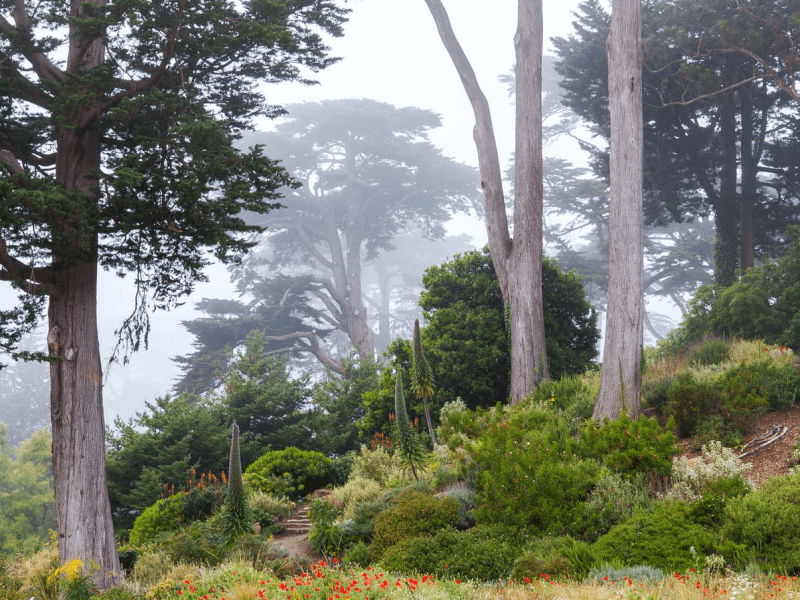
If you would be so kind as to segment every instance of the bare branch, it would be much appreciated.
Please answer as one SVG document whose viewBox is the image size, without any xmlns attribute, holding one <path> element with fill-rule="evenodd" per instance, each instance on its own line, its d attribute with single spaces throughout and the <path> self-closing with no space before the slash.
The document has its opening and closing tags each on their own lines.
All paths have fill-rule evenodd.
<svg viewBox="0 0 800 600">
<path fill-rule="evenodd" d="M 297 351 L 311 353 L 321 362 L 335 372 L 343 376 L 344 373 L 343 364 L 327 355 L 320 346 L 318 337 L 313 330 L 308 332 L 298 332 L 277 336 L 267 336 L 266 339 L 271 341 L 302 340 L 306 340 L 307 345 L 303 346 L 294 346 L 289 349 L 269 352 L 271 353 Z"/>
</svg>

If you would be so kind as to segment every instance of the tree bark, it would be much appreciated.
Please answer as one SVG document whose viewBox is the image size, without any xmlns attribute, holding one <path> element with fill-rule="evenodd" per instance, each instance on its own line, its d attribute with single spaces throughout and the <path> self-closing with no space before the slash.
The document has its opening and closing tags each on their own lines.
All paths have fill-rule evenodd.
<svg viewBox="0 0 800 600">
<path fill-rule="evenodd" d="M 721 176 L 719 202 L 714 206 L 715 216 L 716 238 L 714 252 L 714 261 L 715 283 L 721 287 L 729 287 L 737 280 L 739 235 L 738 222 L 739 197 L 737 191 L 737 158 L 735 104 L 734 96 L 730 94 L 725 100 L 721 109 L 720 128 L 723 156 L 723 166 Z"/>
<path fill-rule="evenodd" d="M 67 189 L 82 192 L 87 204 L 77 208 L 72 218 L 52 224 L 59 251 L 52 258 L 55 282 L 50 296 L 48 314 L 49 323 L 48 346 L 50 354 L 61 359 L 51 364 L 51 410 L 53 465 L 55 488 L 59 559 L 61 565 L 80 558 L 84 569 L 101 589 L 119 584 L 121 572 L 106 482 L 102 376 L 96 313 L 97 289 L 97 237 L 93 225 L 80 222 L 92 219 L 91 206 L 97 199 L 97 175 L 100 171 L 101 141 L 100 124 L 91 102 L 78 104 L 67 117 L 70 126 L 64 127 L 57 121 L 57 147 L 56 180 Z M 88 44 L 71 30 L 66 70 L 74 74 L 100 66 L 104 59 L 104 46 L 99 38 Z M 80 17 L 82 3 L 74 0 L 70 11 L 73 17 Z M 93 4 L 101 5 L 103 0 L 94 0 Z"/>
<path fill-rule="evenodd" d="M 519 0 L 518 27 L 515 37 L 517 68 L 517 101 L 515 174 L 515 229 L 513 242 L 510 236 L 502 183 L 502 176 L 489 106 L 472 68 L 455 35 L 441 0 L 425 0 L 434 20 L 443 43 L 459 75 L 474 112 L 476 123 L 473 136 L 476 144 L 484 203 L 490 252 L 504 298 L 509 303 L 511 315 L 511 401 L 516 404 L 533 391 L 540 380 L 549 377 L 546 358 L 541 282 L 543 196 L 542 191 L 541 108 L 542 0 Z"/>
<path fill-rule="evenodd" d="M 593 415 L 594 419 L 617 418 L 623 411 L 634 420 L 640 417 L 641 374 L 640 370 L 643 345 L 643 319 L 644 315 L 643 286 L 642 168 L 643 134 L 641 82 L 642 58 L 640 0 L 614 0 L 607 44 L 611 127 L 610 156 L 611 201 L 610 212 L 610 252 L 607 319 L 600 391 Z"/>
</svg>

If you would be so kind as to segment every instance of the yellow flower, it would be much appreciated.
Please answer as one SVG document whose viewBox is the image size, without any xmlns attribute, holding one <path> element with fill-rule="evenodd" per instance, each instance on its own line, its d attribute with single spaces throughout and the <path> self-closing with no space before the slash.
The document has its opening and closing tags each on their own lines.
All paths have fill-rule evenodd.
<svg viewBox="0 0 800 600">
<path fill-rule="evenodd" d="M 47 579 L 48 586 L 53 583 L 53 582 L 58 576 L 63 574 L 68 581 L 74 582 L 82 576 L 81 571 L 82 567 L 82 563 L 80 559 L 74 559 L 65 565 L 55 570 Z"/>
</svg>

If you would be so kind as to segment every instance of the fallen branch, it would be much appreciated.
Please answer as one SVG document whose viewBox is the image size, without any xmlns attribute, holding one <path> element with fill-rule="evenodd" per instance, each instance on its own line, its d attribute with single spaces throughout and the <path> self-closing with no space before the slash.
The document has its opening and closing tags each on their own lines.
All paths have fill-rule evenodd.
<svg viewBox="0 0 800 600">
<path fill-rule="evenodd" d="M 764 434 L 755 438 L 743 446 L 742 450 L 753 444 L 759 444 L 758 446 L 751 450 L 738 455 L 739 459 L 752 454 L 764 447 L 784 437 L 789 430 L 790 427 L 774 425 Z"/>
</svg>

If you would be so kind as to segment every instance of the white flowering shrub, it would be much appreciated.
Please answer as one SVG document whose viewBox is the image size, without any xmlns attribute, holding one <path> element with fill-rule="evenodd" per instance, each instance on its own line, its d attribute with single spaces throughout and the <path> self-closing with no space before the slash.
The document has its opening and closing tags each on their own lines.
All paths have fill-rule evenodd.
<svg viewBox="0 0 800 600">
<path fill-rule="evenodd" d="M 701 447 L 702 456 L 695 458 L 677 457 L 673 458 L 672 473 L 672 489 L 668 495 L 682 497 L 692 501 L 702 496 L 703 491 L 708 484 L 719 479 L 741 477 L 752 489 L 755 485 L 744 476 L 752 469 L 752 465 L 742 462 L 734 453 L 732 449 L 724 447 L 720 441 L 712 441 Z"/>
</svg>

